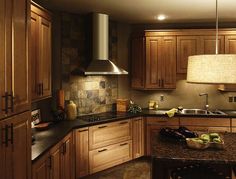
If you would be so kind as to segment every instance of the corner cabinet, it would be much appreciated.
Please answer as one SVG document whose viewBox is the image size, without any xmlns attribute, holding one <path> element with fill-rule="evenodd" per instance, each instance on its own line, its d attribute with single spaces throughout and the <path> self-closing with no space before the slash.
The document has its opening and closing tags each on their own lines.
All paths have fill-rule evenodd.
<svg viewBox="0 0 236 179">
<path fill-rule="evenodd" d="M 32 166 L 32 179 L 73 179 L 75 178 L 74 173 L 74 160 L 73 137 L 72 133 L 69 133 L 68 135 L 53 147 L 50 150 L 50 151 L 45 154 L 36 161 Z"/>
<path fill-rule="evenodd" d="M 51 60 L 52 62 L 51 55 L 51 16 L 49 12 L 43 8 L 32 2 L 31 7 L 31 46 L 30 51 L 31 49 L 31 67 L 32 71 L 31 90 L 32 100 L 35 101 L 49 97 L 51 97 Z"/>
<path fill-rule="evenodd" d="M 131 84 L 132 88 L 137 89 L 142 89 L 146 90 L 153 89 L 174 89 L 176 86 L 176 36 L 160 36 L 150 33 L 145 35 L 142 37 L 134 37 L 132 40 L 132 55 Z"/>
<path fill-rule="evenodd" d="M 1 0 L 0 3 L 0 68 L 0 118 L 6 117 L 26 111 L 30 109 L 30 98 L 29 91 L 30 87 L 29 82 L 29 69 L 28 46 L 28 32 L 29 26 L 28 19 L 29 1 L 25 0 Z"/>
</svg>

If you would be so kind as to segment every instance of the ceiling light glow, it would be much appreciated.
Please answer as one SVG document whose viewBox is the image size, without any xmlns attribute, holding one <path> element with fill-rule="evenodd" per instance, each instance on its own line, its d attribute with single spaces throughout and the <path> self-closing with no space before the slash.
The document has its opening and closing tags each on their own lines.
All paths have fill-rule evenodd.
<svg viewBox="0 0 236 179">
<path fill-rule="evenodd" d="M 157 20 L 158 20 L 162 21 L 166 19 L 166 16 L 162 14 L 157 16 Z"/>
</svg>

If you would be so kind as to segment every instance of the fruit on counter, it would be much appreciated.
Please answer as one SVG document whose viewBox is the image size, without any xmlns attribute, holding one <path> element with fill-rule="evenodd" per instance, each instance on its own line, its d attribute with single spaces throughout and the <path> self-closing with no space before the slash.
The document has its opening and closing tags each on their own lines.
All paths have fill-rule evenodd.
<svg viewBox="0 0 236 179">
<path fill-rule="evenodd" d="M 203 144 L 206 142 L 204 141 L 200 138 L 188 138 L 188 140 L 191 140 L 198 143 Z"/>
<path fill-rule="evenodd" d="M 187 128 L 183 126 L 180 126 L 178 130 L 178 132 L 179 132 L 185 136 L 187 138 L 194 138 L 198 137 L 198 134 L 192 131 L 191 131 Z"/>
<path fill-rule="evenodd" d="M 210 135 L 208 134 L 202 134 L 200 137 L 200 139 L 204 141 L 205 142 L 210 142 Z"/>
<path fill-rule="evenodd" d="M 209 135 L 211 136 L 209 137 L 213 139 L 214 138 L 219 138 L 221 136 L 217 133 L 210 133 Z"/>
<path fill-rule="evenodd" d="M 212 142 L 219 143 L 223 142 L 222 141 L 220 137 L 216 137 L 218 138 L 213 138 Z"/>
<path fill-rule="evenodd" d="M 164 136 L 177 140 L 185 140 L 186 137 L 182 134 L 176 130 L 174 129 L 172 129 L 168 127 L 164 128 L 163 127 L 160 131 L 160 133 L 163 137 Z"/>
</svg>

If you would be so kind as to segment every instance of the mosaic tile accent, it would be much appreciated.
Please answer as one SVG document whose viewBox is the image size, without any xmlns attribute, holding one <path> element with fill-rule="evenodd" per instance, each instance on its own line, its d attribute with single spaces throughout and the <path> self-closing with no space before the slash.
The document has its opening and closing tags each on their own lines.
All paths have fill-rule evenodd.
<svg viewBox="0 0 236 179">
<path fill-rule="evenodd" d="M 83 15 L 74 14 L 66 13 L 62 13 L 62 47 L 61 51 L 62 59 L 62 87 L 65 91 L 65 98 L 66 102 L 73 100 L 77 106 L 79 115 L 112 111 L 114 107 L 117 96 L 118 91 L 117 86 L 118 80 L 116 76 L 71 76 L 70 74 L 73 69 L 79 66 L 85 66 L 89 62 L 89 58 L 91 54 L 90 44 L 91 40 L 87 33 L 92 30 L 89 29 L 87 16 Z M 116 22 L 109 22 L 109 56 L 110 60 L 116 62 L 117 56 L 117 26 Z"/>
</svg>

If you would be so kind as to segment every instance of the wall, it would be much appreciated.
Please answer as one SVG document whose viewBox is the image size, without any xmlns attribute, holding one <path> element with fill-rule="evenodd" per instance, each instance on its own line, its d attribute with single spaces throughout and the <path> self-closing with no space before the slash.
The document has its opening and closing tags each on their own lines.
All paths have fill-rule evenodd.
<svg viewBox="0 0 236 179">
<path fill-rule="evenodd" d="M 118 98 L 130 98 L 136 103 L 143 107 L 148 107 L 148 100 L 158 100 L 160 108 L 171 108 L 175 107 L 182 106 L 186 108 L 204 108 L 205 102 L 205 96 L 200 97 L 199 94 L 203 92 L 209 94 L 209 102 L 210 108 L 215 109 L 236 109 L 236 103 L 229 103 L 227 98 L 231 95 L 236 95 L 236 92 L 221 92 L 217 90 L 218 85 L 208 85 L 192 84 L 186 83 L 186 80 L 178 80 L 177 83 L 176 89 L 171 91 L 150 91 L 132 90 L 130 87 L 130 73 L 129 76 L 123 77 L 118 77 Z M 118 55 L 119 63 L 125 67 L 129 67 L 129 73 L 130 71 L 130 57 L 129 50 L 130 42 L 129 40 L 131 32 L 135 26 L 131 26 L 127 24 L 118 24 Z M 160 101 L 160 96 L 164 94 L 164 101 Z"/>
<path fill-rule="evenodd" d="M 110 111 L 114 109 L 114 104 L 116 100 L 117 96 L 117 76 L 74 76 L 70 74 L 75 68 L 79 67 L 84 67 L 88 65 L 91 58 L 92 53 L 91 42 L 91 17 L 88 15 L 80 15 L 76 14 L 62 13 L 61 16 L 61 60 L 62 66 L 61 70 L 62 84 L 62 88 L 65 92 L 65 98 L 66 102 L 73 100 L 77 104 L 78 110 L 79 115 L 104 112 Z M 116 62 L 117 56 L 117 28 L 115 22 L 110 22 L 109 31 L 109 57 L 112 61 Z"/>
</svg>

